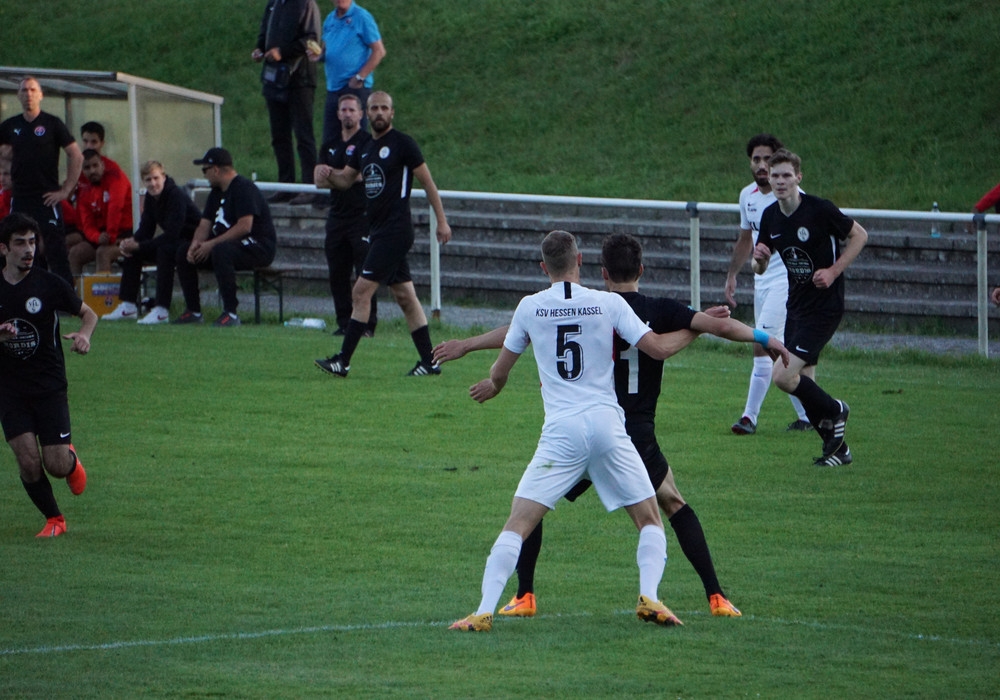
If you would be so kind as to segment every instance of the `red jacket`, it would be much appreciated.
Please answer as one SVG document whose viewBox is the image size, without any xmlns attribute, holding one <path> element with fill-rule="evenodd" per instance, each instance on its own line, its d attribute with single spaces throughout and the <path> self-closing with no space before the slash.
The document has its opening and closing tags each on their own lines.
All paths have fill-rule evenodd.
<svg viewBox="0 0 1000 700">
<path fill-rule="evenodd" d="M 79 219 L 78 226 L 88 241 L 98 246 L 100 234 L 106 231 L 109 236 L 109 243 L 115 243 L 122 232 L 131 232 L 133 227 L 132 210 L 132 189 L 129 180 L 120 169 L 114 170 L 106 170 L 100 183 L 96 185 L 89 183 L 80 185 L 76 206 Z"/>
<path fill-rule="evenodd" d="M 984 195 L 981 199 L 975 206 L 976 211 L 983 213 L 990 208 L 1000 202 L 1000 183 L 994 187 L 994 188 Z"/>
<path fill-rule="evenodd" d="M 0 189 L 0 219 L 2 219 L 11 213 L 12 190 L 4 190 Z"/>
</svg>

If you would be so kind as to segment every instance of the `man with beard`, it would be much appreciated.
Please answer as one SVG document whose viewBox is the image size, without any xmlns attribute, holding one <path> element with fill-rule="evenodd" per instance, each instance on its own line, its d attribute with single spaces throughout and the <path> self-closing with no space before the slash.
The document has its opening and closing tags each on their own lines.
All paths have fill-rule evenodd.
<svg viewBox="0 0 1000 700">
<path fill-rule="evenodd" d="M 364 183 L 359 177 L 346 191 L 331 187 L 331 203 L 326 224 L 325 252 L 329 273 L 329 281 L 338 329 L 333 335 L 344 335 L 352 313 L 351 294 L 351 270 L 360 277 L 363 264 L 368 252 L 368 224 Z M 339 101 L 337 116 L 341 128 L 339 133 L 322 145 L 319 156 L 320 162 L 316 167 L 314 181 L 322 187 L 334 170 L 343 168 L 357 149 L 364 146 L 372 138 L 361 126 L 363 111 L 361 99 L 352 94 L 344 94 Z M 365 336 L 373 336 L 377 320 L 377 304 L 373 296 L 371 314 L 368 320 Z"/>
<path fill-rule="evenodd" d="M 320 369 L 335 376 L 347 377 L 351 358 L 370 320 L 372 298 L 381 284 L 388 285 L 406 320 L 420 358 L 407 376 L 438 375 L 441 370 L 433 360 L 432 346 L 426 317 L 415 291 L 406 257 L 415 240 L 410 208 L 410 194 L 413 176 L 420 180 L 437 219 L 437 239 L 443 245 L 451 239 L 451 230 L 446 218 L 441 199 L 428 167 L 417 144 L 410 136 L 393 129 L 393 101 L 388 93 L 377 91 L 369 97 L 367 109 L 374 137 L 362 148 L 356 149 L 343 169 L 331 171 L 327 183 L 341 189 L 348 189 L 360 174 L 364 182 L 370 231 L 370 248 L 352 294 L 352 313 L 346 329 L 340 353 L 314 362 Z"/>
<path fill-rule="evenodd" d="M 775 201 L 768 179 L 768 161 L 771 155 L 784 145 L 771 134 L 763 133 L 750 138 L 746 148 L 754 180 L 741 191 L 739 199 L 741 222 L 739 236 L 734 246 L 725 289 L 727 300 L 733 309 L 737 306 L 735 295 L 737 274 L 749 259 L 759 234 L 760 217 L 766 207 Z M 788 291 L 787 277 L 781 259 L 775 259 L 765 274 L 754 277 L 754 312 L 755 328 L 783 339 Z M 771 383 L 773 361 L 761 347 L 755 343 L 753 353 L 754 359 L 747 399 L 742 417 L 732 427 L 733 433 L 739 435 L 755 434 L 760 410 Z M 801 404 L 795 396 L 789 396 L 798 418 L 787 426 L 788 431 L 806 431 L 812 428 Z"/>
<path fill-rule="evenodd" d="M 59 331 L 59 312 L 82 317 L 81 330 L 61 336 L 72 342 L 71 350 L 80 354 L 89 353 L 90 339 L 98 320 L 96 314 L 76 295 L 71 286 L 59 277 L 34 265 L 39 227 L 35 221 L 22 213 L 15 212 L 0 222 L 0 254 L 7 260 L 0 277 L 0 386 L 0 424 L 17 461 L 22 483 L 31 500 L 47 520 L 38 537 L 57 537 L 67 532 L 66 520 L 58 506 L 46 473 L 66 481 L 72 493 L 77 496 L 84 491 L 88 479 L 72 444 L 65 364 Z"/>
</svg>

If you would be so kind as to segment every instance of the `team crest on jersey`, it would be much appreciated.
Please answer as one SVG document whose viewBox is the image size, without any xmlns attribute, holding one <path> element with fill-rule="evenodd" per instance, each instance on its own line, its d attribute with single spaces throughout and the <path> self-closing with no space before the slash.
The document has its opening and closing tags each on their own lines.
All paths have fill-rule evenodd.
<svg viewBox="0 0 1000 700">
<path fill-rule="evenodd" d="M 797 237 L 801 242 L 805 242 L 809 240 L 810 236 L 809 230 L 804 227 L 800 227 L 797 231 Z"/>
<path fill-rule="evenodd" d="M 36 314 L 40 312 L 42 308 L 42 303 L 40 299 L 36 297 L 31 297 L 25 301 L 25 308 L 27 312 L 32 314 Z"/>
<path fill-rule="evenodd" d="M 353 144 L 351 144 L 347 146 L 346 151 L 346 155 L 349 156 L 353 155 L 354 151 L 356 150 L 356 146 Z"/>
<path fill-rule="evenodd" d="M 45 127 L 41 125 L 38 125 L 34 130 L 34 134 L 39 137 L 41 137 L 45 135 L 46 131 Z"/>
<path fill-rule="evenodd" d="M 390 148 L 387 146 L 383 146 L 379 151 L 379 157 L 382 159 L 387 159 L 390 153 Z"/>
</svg>

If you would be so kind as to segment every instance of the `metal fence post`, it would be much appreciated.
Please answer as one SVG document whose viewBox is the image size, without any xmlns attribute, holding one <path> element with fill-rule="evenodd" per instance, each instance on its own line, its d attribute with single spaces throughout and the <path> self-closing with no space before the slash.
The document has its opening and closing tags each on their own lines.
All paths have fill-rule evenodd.
<svg viewBox="0 0 1000 700">
<path fill-rule="evenodd" d="M 978 326 L 978 344 L 979 352 L 984 358 L 988 358 L 989 352 L 988 320 L 989 294 L 987 272 L 987 228 L 984 214 L 978 213 L 974 215 L 977 232 L 977 280 Z"/>
<path fill-rule="evenodd" d="M 433 207 L 429 207 L 430 262 L 430 285 L 432 318 L 440 320 L 441 302 L 441 282 L 440 259 L 440 245 L 437 238 L 437 228 L 438 224 Z"/>
<path fill-rule="evenodd" d="M 700 221 L 697 202 L 691 201 L 685 206 L 690 216 L 690 275 L 691 297 L 690 304 L 693 309 L 701 311 L 700 288 Z"/>
</svg>

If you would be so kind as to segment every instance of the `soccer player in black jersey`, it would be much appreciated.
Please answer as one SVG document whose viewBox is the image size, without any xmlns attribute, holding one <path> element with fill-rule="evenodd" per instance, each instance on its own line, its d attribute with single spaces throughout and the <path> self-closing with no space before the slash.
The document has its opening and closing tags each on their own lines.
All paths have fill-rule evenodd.
<svg viewBox="0 0 1000 700">
<path fill-rule="evenodd" d="M 71 350 L 80 354 L 89 353 L 91 336 L 97 323 L 97 316 L 76 294 L 70 285 L 59 277 L 33 265 L 39 228 L 33 219 L 21 213 L 12 213 L 0 223 L 0 254 L 7 258 L 0 279 L 0 424 L 18 463 L 22 484 L 32 501 L 48 522 L 37 537 L 56 537 L 66 532 L 66 521 L 57 504 L 46 472 L 57 478 L 65 478 L 72 493 L 78 496 L 86 487 L 86 474 L 72 445 L 64 358 L 59 333 L 59 312 L 81 316 L 81 330 L 61 336 L 72 342 Z"/>
<path fill-rule="evenodd" d="M 655 412 L 661 388 L 663 361 L 654 359 L 617 338 L 615 349 L 614 381 L 617 399 L 624 411 L 626 430 L 645 465 L 659 505 L 671 524 L 682 550 L 701 578 L 712 614 L 717 616 L 738 617 L 742 614 L 726 597 L 718 581 L 709 549 L 699 519 L 677 489 L 672 472 L 655 436 Z M 728 317 L 728 306 L 713 307 L 706 312 L 697 312 L 674 300 L 648 297 L 638 292 L 639 280 L 643 271 L 641 243 L 629 234 L 614 234 L 605 239 L 602 249 L 602 273 L 608 290 L 620 294 L 638 315 L 656 333 L 677 333 L 685 335 L 685 346 L 705 331 L 723 337 L 731 337 L 735 328 L 745 328 L 742 323 Z M 540 524 L 524 541 L 517 564 L 518 590 L 511 602 L 498 612 L 502 615 L 529 617 L 536 613 L 533 578 L 542 538 L 542 528 Z M 435 347 L 435 359 L 440 362 L 456 359 L 473 350 L 500 347 L 506 333 L 505 327 L 468 339 L 447 341 Z M 583 481 L 565 496 L 572 501 L 589 488 L 589 482 Z"/>
<path fill-rule="evenodd" d="M 38 80 L 31 76 L 21 79 L 17 95 L 23 109 L 22 113 L 11 117 L 0 124 L 0 154 L 9 149 L 11 153 L 13 188 L 12 211 L 25 213 L 36 221 L 40 229 L 38 261 L 72 285 L 73 279 L 70 269 L 65 241 L 65 231 L 60 203 L 72 195 L 81 173 L 83 162 L 82 151 L 63 121 L 51 114 L 41 110 L 41 103 L 44 96 Z M 59 183 L 60 150 L 65 151 L 67 158 L 66 179 Z"/>
<path fill-rule="evenodd" d="M 370 247 L 362 270 L 355 283 L 352 294 L 352 313 L 346 329 L 340 353 L 314 362 L 320 369 L 336 376 L 347 377 L 352 356 L 367 327 L 372 299 L 380 285 L 387 284 L 404 315 L 420 358 L 408 376 L 440 375 L 440 368 L 433 362 L 431 341 L 426 317 L 415 291 L 406 257 L 415 240 L 410 208 L 410 195 L 413 178 L 420 180 L 437 220 L 437 240 L 443 244 L 450 240 L 451 232 L 438 191 L 418 145 L 411 137 L 393 128 L 393 100 L 386 92 L 376 91 L 369 96 L 367 108 L 373 139 L 354 151 L 344 168 L 332 171 L 326 182 L 342 189 L 349 189 L 360 174 L 363 180 L 367 202 Z"/>
<path fill-rule="evenodd" d="M 766 208 L 761 218 L 758 241 L 754 249 L 752 266 L 756 274 L 764 274 L 773 253 L 778 253 L 785 265 L 789 283 L 785 337 L 792 359 L 786 367 L 774 365 L 774 382 L 782 390 L 798 398 L 823 441 L 822 455 L 814 460 L 816 466 L 836 466 L 850 464 L 854 459 L 844 438 L 849 411 L 847 403 L 829 396 L 804 370 L 817 364 L 820 353 L 836 331 L 844 312 L 844 271 L 858 256 L 867 242 L 867 233 L 861 225 L 843 213 L 830 201 L 800 192 L 801 159 L 795 154 L 781 148 L 769 159 L 769 181 L 777 201 Z"/>
</svg>

